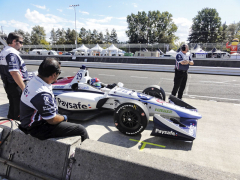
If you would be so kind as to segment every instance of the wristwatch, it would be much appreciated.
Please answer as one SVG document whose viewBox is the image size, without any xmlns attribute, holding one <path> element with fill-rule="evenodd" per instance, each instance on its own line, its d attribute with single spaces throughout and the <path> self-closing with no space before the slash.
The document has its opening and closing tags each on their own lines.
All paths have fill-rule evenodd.
<svg viewBox="0 0 240 180">
<path fill-rule="evenodd" d="M 68 120 L 67 115 L 63 115 L 64 119 L 63 121 L 67 121 Z"/>
</svg>

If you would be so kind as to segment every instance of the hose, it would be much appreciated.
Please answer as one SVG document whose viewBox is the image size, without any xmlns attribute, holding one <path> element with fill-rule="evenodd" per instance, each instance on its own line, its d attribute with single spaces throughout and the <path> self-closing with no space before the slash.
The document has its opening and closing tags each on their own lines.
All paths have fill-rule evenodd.
<svg viewBox="0 0 240 180">
<path fill-rule="evenodd" d="M 8 119 L 0 119 L 0 121 L 4 121 L 8 120 L 11 124 L 10 130 L 6 136 L 1 142 L 0 145 L 0 149 L 1 147 L 7 139 L 12 132 L 13 130 L 13 125 L 12 121 L 14 120 Z"/>
</svg>

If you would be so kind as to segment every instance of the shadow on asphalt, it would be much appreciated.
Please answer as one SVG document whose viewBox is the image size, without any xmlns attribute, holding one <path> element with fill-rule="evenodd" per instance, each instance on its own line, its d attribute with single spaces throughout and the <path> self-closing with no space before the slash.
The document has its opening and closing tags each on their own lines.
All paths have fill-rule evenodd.
<svg viewBox="0 0 240 180">
<path fill-rule="evenodd" d="M 123 147 L 128 148 L 130 148 L 139 144 L 139 149 L 141 149 L 144 142 L 147 145 L 143 148 L 156 149 L 168 149 L 177 150 L 190 151 L 192 148 L 193 143 L 189 141 L 189 142 L 185 141 L 170 139 L 161 137 L 151 136 L 150 135 L 154 125 L 153 121 L 149 121 L 149 123 L 145 130 L 149 131 L 149 135 L 145 135 L 143 131 L 142 134 L 135 136 L 129 136 L 125 135 L 118 131 L 112 131 L 111 127 L 112 128 L 115 127 L 113 119 L 113 114 L 109 113 L 111 114 L 104 114 L 99 116 L 99 117 L 86 121 L 76 121 L 71 120 L 68 122 L 71 122 L 83 125 L 86 129 L 89 126 L 93 125 L 97 125 L 102 126 L 107 130 L 107 133 L 104 133 L 100 138 L 99 136 L 98 141 L 106 143 Z M 89 135 L 91 139 L 91 132 L 89 132 Z M 161 147 L 161 146 L 165 146 L 166 147 Z"/>
</svg>

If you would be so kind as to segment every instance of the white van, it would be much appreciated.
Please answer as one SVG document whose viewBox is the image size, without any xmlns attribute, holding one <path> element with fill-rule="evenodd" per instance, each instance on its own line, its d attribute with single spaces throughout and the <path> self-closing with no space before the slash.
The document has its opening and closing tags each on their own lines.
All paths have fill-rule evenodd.
<svg viewBox="0 0 240 180">
<path fill-rule="evenodd" d="M 58 53 L 57 52 L 53 50 L 39 49 L 35 49 L 29 52 L 30 55 L 58 55 Z"/>
</svg>

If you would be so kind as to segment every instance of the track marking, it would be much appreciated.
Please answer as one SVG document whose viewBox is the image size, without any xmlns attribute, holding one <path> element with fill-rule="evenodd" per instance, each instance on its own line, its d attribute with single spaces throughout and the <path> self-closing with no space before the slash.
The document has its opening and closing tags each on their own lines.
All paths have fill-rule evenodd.
<svg viewBox="0 0 240 180">
<path fill-rule="evenodd" d="M 140 149 L 141 150 L 143 150 L 147 144 L 150 145 L 157 146 L 158 147 L 165 148 L 166 146 L 156 144 L 143 141 L 141 141 L 133 139 L 128 139 L 131 141 L 133 141 L 142 143 L 142 145 Z"/>
<path fill-rule="evenodd" d="M 99 74 L 97 75 L 108 76 L 115 76 L 115 75 L 103 74 Z"/>
<path fill-rule="evenodd" d="M 138 78 L 149 78 L 147 77 L 143 77 L 135 76 L 131 76 L 129 77 Z"/>
</svg>

